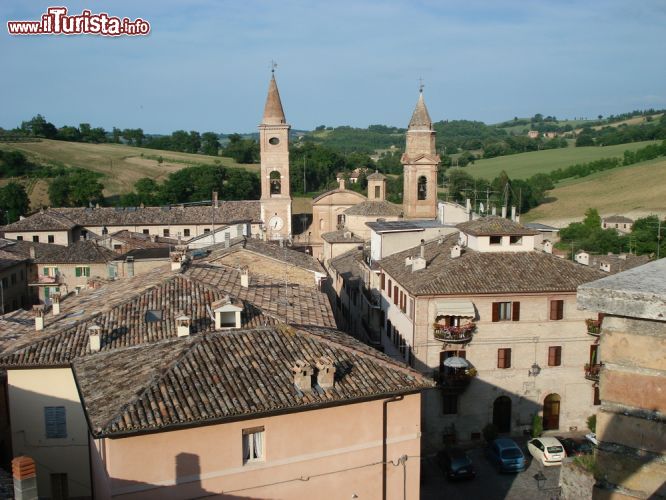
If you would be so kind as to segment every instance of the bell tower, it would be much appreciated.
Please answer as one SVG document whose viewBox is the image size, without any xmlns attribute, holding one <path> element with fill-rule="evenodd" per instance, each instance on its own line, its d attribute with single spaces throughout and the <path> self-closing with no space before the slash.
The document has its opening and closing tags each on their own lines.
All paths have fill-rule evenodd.
<svg viewBox="0 0 666 500">
<path fill-rule="evenodd" d="M 401 160 L 404 172 L 403 207 L 405 218 L 437 218 L 437 172 L 440 159 L 436 152 L 435 143 L 435 132 L 423 98 L 423 86 L 421 86 L 418 100 L 406 133 L 406 148 Z"/>
<path fill-rule="evenodd" d="M 289 239 L 292 234 L 291 216 L 292 212 L 292 202 L 290 194 L 289 169 L 289 135 L 290 125 L 287 124 L 274 74 L 274 65 L 272 72 L 263 118 L 259 128 L 260 157 L 261 171 L 261 219 L 264 225 L 266 238 L 270 240 Z"/>
</svg>

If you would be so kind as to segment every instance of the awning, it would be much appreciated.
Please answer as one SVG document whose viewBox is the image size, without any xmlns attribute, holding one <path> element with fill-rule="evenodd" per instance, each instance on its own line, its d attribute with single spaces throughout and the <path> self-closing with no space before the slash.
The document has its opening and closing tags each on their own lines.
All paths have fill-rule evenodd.
<svg viewBox="0 0 666 500">
<path fill-rule="evenodd" d="M 468 368 L 470 365 L 468 361 L 464 358 L 454 356 L 446 358 L 443 362 L 443 365 L 450 368 Z"/>
<path fill-rule="evenodd" d="M 437 303 L 436 308 L 436 316 L 453 316 L 474 318 L 476 315 L 474 306 L 471 301 L 448 301 Z"/>
</svg>

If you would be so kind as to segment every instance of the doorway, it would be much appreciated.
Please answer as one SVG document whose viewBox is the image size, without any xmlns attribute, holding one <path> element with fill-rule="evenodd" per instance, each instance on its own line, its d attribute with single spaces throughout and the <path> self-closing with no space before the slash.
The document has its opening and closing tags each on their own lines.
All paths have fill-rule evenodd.
<svg viewBox="0 0 666 500">
<path fill-rule="evenodd" d="M 499 433 L 506 433 L 510 432 L 511 426 L 511 408 L 512 404 L 510 398 L 506 396 L 500 396 L 494 401 L 493 408 L 493 424 L 496 426 Z"/>
<path fill-rule="evenodd" d="M 557 394 L 550 394 L 544 399 L 543 416 L 543 430 L 555 430 L 559 429 L 560 403 L 560 396 Z"/>
</svg>

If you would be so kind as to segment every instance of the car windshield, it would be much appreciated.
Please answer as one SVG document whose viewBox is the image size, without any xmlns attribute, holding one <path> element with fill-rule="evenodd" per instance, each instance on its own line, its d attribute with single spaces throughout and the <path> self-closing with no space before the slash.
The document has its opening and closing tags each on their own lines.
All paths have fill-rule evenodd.
<svg viewBox="0 0 666 500">
<path fill-rule="evenodd" d="M 563 452 L 563 448 L 560 446 L 550 446 L 546 448 L 549 453 L 554 453 L 554 454 Z"/>
<path fill-rule="evenodd" d="M 520 450 L 515 448 L 508 448 L 510 449 L 506 449 L 501 452 L 501 457 L 509 459 L 518 458 L 522 457 L 522 454 Z"/>
</svg>

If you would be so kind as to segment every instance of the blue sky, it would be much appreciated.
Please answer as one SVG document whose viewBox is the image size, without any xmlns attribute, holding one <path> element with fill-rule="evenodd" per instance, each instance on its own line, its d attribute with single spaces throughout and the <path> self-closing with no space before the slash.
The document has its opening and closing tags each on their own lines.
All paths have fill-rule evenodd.
<svg viewBox="0 0 666 500">
<path fill-rule="evenodd" d="M 666 108 L 666 65 L 663 58 L 666 39 L 666 4 L 663 0 L 547 1 L 343 1 L 166 0 L 44 3 L 39 1 L 3 0 L 0 6 L 4 32 L 0 38 L 0 110 L 0 127 L 10 128 L 40 112 L 58 126 L 88 122 L 95 126 L 129 128 L 142 127 L 146 133 L 168 133 L 177 129 L 224 132 L 254 132 L 262 114 L 272 59 L 278 61 L 277 78 L 287 118 L 293 128 L 310 129 L 322 124 L 331 126 L 380 124 L 406 126 L 417 98 L 419 76 L 424 80 L 426 101 L 433 119 L 474 119 L 489 123 L 540 113 L 560 118 L 591 117 L 648 108 Z M 71 13 L 79 13 L 85 5 L 94 12 L 132 18 L 140 17 L 150 22 L 152 31 L 147 37 L 106 38 L 93 35 L 20 37 L 7 35 L 6 20 L 38 20 L 50 5 L 65 5 Z"/>
</svg>

